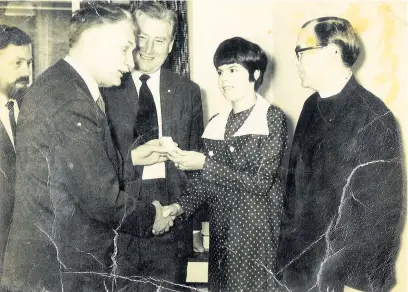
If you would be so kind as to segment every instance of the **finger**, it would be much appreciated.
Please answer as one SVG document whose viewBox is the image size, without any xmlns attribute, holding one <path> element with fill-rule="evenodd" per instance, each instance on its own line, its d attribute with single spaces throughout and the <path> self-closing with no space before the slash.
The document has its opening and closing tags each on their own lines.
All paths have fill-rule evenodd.
<svg viewBox="0 0 408 292">
<path fill-rule="evenodd" d="M 169 225 L 167 225 L 165 229 L 165 232 L 168 232 L 170 229 Z"/>
<path fill-rule="evenodd" d="M 167 157 L 163 156 L 165 157 L 161 157 L 161 156 L 157 159 L 157 163 L 164 162 L 168 160 Z"/>
<path fill-rule="evenodd" d="M 168 224 L 168 226 L 172 227 L 174 224 L 173 220 L 170 220 Z"/>
<path fill-rule="evenodd" d="M 152 139 L 145 143 L 145 145 L 153 145 L 160 146 L 161 144 L 159 139 Z"/>
<path fill-rule="evenodd" d="M 164 209 L 164 210 L 162 214 L 163 217 L 165 218 L 169 217 L 169 216 L 172 212 L 173 211 L 169 208 L 168 208 Z"/>
<path fill-rule="evenodd" d="M 184 165 L 180 164 L 178 168 L 178 169 L 183 170 L 188 170 L 189 168 Z"/>
</svg>

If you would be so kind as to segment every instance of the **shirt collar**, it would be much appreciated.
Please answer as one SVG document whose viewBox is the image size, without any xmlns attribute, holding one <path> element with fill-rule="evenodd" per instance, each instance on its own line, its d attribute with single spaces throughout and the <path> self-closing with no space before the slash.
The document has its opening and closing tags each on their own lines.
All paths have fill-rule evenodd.
<svg viewBox="0 0 408 292">
<path fill-rule="evenodd" d="M 100 94 L 99 87 L 96 81 L 91 75 L 83 66 L 68 55 L 63 59 L 74 68 L 84 81 L 88 88 L 92 96 L 95 101 L 100 97 Z"/>
<path fill-rule="evenodd" d="M 12 98 L 7 98 L 7 96 L 1 93 L 0 94 L 0 104 L 1 108 L 6 107 L 8 102 L 11 101 L 13 101 L 18 107 L 17 103 L 17 100 Z"/>
<path fill-rule="evenodd" d="M 145 74 L 147 75 L 151 76 L 150 77 L 148 81 L 152 82 L 157 83 L 160 81 L 160 75 L 161 69 L 159 68 L 158 70 L 153 73 L 149 74 Z M 135 69 L 132 73 L 132 78 L 135 80 L 139 80 L 140 82 L 139 78 L 145 73 L 142 73 L 136 70 Z"/>
<path fill-rule="evenodd" d="M 9 100 L 4 94 L 0 93 L 0 105 L 1 107 L 6 106 L 6 105 Z"/>
</svg>

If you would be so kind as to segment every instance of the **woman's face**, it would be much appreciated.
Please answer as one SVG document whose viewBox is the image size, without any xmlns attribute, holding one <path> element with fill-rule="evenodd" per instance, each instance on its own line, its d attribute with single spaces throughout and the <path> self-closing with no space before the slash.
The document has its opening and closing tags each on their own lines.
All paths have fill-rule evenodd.
<svg viewBox="0 0 408 292">
<path fill-rule="evenodd" d="M 218 84 L 221 91 L 226 99 L 231 102 L 237 101 L 242 99 L 249 95 L 250 92 L 254 92 L 254 82 L 249 82 L 249 73 L 242 65 L 235 63 L 229 64 L 222 65 L 217 68 L 218 78 Z"/>
</svg>

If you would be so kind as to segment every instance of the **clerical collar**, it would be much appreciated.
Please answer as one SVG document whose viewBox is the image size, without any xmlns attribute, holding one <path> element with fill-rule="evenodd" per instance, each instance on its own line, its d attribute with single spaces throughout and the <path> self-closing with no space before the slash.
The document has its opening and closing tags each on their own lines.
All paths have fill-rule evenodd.
<svg viewBox="0 0 408 292">
<path fill-rule="evenodd" d="M 320 92 L 321 91 L 318 92 L 320 97 L 324 99 L 327 98 L 334 96 L 341 92 L 349 81 L 353 75 L 351 70 L 347 77 L 343 80 L 342 81 L 336 89 L 333 89 L 333 91 L 329 91 L 324 93 Z"/>
</svg>

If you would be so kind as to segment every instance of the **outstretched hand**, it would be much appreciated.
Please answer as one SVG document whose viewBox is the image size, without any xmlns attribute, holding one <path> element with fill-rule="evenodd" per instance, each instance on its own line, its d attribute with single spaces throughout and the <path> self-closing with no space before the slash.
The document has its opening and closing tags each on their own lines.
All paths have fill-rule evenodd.
<svg viewBox="0 0 408 292">
<path fill-rule="evenodd" d="M 166 217 L 171 217 L 173 220 L 178 216 L 184 213 L 184 211 L 179 204 L 175 203 L 174 204 L 165 206 L 163 206 L 163 216 Z"/>
<path fill-rule="evenodd" d="M 173 161 L 176 167 L 181 170 L 202 170 L 206 159 L 205 155 L 199 152 L 193 151 L 180 151 L 174 152 L 175 151 L 168 153 L 167 156 L 171 161 Z"/>
<path fill-rule="evenodd" d="M 169 231 L 171 226 L 175 225 L 173 221 L 175 217 L 169 216 L 166 212 L 167 216 L 164 216 L 164 207 L 157 201 L 153 201 L 153 205 L 155 206 L 156 210 L 156 215 L 155 220 L 152 231 L 154 235 L 159 235 Z"/>
<path fill-rule="evenodd" d="M 174 149 L 178 149 L 176 143 L 171 140 L 172 146 L 170 149 L 168 145 L 164 145 L 162 139 L 153 139 L 144 144 L 137 147 L 131 150 L 131 156 L 133 165 L 143 165 L 141 166 L 152 165 L 158 163 L 168 161 L 167 155 L 170 150 L 174 152 L 173 148 Z"/>
</svg>

